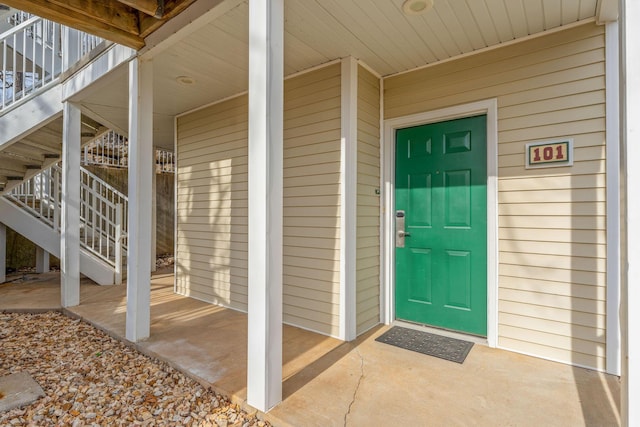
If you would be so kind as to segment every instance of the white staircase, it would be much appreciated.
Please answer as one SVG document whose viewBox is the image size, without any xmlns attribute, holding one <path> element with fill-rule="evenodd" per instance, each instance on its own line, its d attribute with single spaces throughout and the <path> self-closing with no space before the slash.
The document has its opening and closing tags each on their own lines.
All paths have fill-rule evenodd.
<svg viewBox="0 0 640 427">
<path fill-rule="evenodd" d="M 102 39 L 67 28 L 35 16 L 3 8 L 0 14 L 0 116 L 0 221 L 55 256 L 60 257 L 61 170 L 58 165 L 62 150 L 62 87 L 60 76 L 99 44 L 105 47 Z M 80 238 L 81 242 L 80 272 L 101 285 L 121 283 L 123 274 L 123 263 L 126 256 L 127 216 L 127 197 L 83 168 L 81 174 Z M 83 143 L 89 142 L 105 133 L 106 128 L 94 120 L 82 115 L 82 133 Z"/>
<path fill-rule="evenodd" d="M 128 203 L 127 197 L 85 169 L 81 168 L 80 240 L 81 250 L 80 271 L 100 285 L 117 284 L 122 282 L 124 260 L 126 256 L 127 217 Z M 56 164 L 18 185 L 9 193 L 0 198 L 0 217 L 3 223 L 24 236 L 55 256 L 60 257 L 61 179 L 61 168 Z"/>
</svg>

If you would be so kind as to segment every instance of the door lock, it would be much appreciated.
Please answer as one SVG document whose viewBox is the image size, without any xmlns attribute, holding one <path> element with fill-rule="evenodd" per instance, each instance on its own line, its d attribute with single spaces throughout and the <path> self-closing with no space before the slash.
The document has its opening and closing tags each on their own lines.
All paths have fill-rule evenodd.
<svg viewBox="0 0 640 427">
<path fill-rule="evenodd" d="M 405 237 L 409 237 L 411 234 L 405 231 L 405 210 L 398 210 L 395 215 L 396 219 L 396 248 L 405 248 Z"/>
</svg>

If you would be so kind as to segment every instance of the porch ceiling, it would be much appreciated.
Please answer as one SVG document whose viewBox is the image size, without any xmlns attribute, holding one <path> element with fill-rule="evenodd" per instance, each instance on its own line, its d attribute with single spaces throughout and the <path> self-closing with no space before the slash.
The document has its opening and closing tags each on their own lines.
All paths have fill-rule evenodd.
<svg viewBox="0 0 640 427">
<path fill-rule="evenodd" d="M 608 18 L 617 16 L 617 2 L 611 0 L 434 0 L 434 7 L 425 14 L 410 16 L 402 12 L 403 0 L 285 0 L 285 76 L 349 55 L 362 61 L 383 77 L 399 73 L 586 20 Z M 186 20 L 193 28 L 186 31 L 184 26 L 168 24 L 150 37 L 156 37 L 164 31 L 167 39 L 154 45 L 147 40 L 148 50 L 140 53 L 154 58 L 154 109 L 158 119 L 166 118 L 171 123 L 157 124 L 157 144 L 167 146 L 172 145 L 172 117 L 203 105 L 246 91 L 248 80 L 248 0 L 226 0 L 202 13 L 202 2 L 197 2 L 183 14 L 188 16 L 191 9 L 200 10 Z M 98 92 L 90 102 L 99 108 L 108 109 L 104 99 L 119 98 L 119 109 L 126 108 L 126 83 L 119 88 L 125 92 L 117 96 L 107 87 L 103 100 Z M 193 84 L 185 84 L 185 80 L 191 80 Z"/>
</svg>

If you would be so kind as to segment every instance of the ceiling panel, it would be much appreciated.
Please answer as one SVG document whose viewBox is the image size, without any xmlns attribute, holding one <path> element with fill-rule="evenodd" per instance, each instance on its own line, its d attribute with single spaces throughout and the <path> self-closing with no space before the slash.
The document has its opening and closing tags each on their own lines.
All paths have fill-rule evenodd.
<svg viewBox="0 0 640 427">
<path fill-rule="evenodd" d="M 551 29 L 595 16 L 597 0 L 435 0 L 435 7 L 424 15 L 408 16 L 402 12 L 403 0 L 285 0 L 285 74 L 289 75 L 349 55 L 361 60 L 381 75 L 387 76 Z M 154 56 L 154 105 L 156 120 L 172 122 L 155 126 L 167 145 L 172 137 L 173 116 L 247 90 L 248 72 L 248 1 L 243 1 L 213 21 L 188 35 Z M 124 82 L 89 100 L 87 106 L 98 114 L 112 115 L 119 124 L 126 118 L 126 76 Z M 187 86 L 175 80 L 181 76 L 190 77 L 195 83 Z"/>
</svg>

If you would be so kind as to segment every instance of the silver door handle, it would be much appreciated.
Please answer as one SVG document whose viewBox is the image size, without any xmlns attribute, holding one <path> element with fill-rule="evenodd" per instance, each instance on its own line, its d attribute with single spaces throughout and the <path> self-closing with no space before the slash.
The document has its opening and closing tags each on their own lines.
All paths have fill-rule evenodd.
<svg viewBox="0 0 640 427">
<path fill-rule="evenodd" d="M 404 230 L 399 230 L 398 232 L 398 236 L 401 237 L 410 237 L 411 235 L 411 233 L 403 231 Z"/>
</svg>

